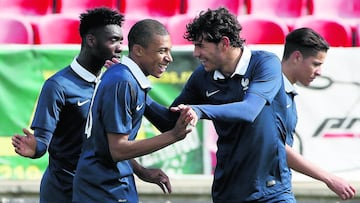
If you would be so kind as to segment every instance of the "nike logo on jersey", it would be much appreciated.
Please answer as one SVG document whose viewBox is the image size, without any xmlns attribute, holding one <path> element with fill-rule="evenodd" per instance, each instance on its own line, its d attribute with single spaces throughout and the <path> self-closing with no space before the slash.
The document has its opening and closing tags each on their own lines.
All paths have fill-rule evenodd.
<svg viewBox="0 0 360 203">
<path fill-rule="evenodd" d="M 90 102 L 90 99 L 87 99 L 87 100 L 80 102 L 80 100 L 78 100 L 77 104 L 79 107 L 82 106 L 87 103 Z"/>
<path fill-rule="evenodd" d="M 286 108 L 290 108 L 291 106 L 291 104 L 287 104 Z"/>
<path fill-rule="evenodd" d="M 207 91 L 206 92 L 206 97 L 210 97 L 215 94 L 219 92 L 221 90 L 216 90 L 211 92 Z"/>
<path fill-rule="evenodd" d="M 137 111 L 138 111 L 142 108 L 144 104 L 142 103 L 141 105 L 137 105 L 136 110 Z"/>
</svg>

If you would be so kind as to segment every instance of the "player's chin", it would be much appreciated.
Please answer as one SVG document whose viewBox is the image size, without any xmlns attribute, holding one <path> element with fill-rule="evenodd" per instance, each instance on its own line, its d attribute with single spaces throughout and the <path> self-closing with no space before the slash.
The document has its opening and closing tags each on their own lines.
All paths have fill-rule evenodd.
<svg viewBox="0 0 360 203">
<path fill-rule="evenodd" d="M 161 78 L 163 74 L 164 73 L 155 73 L 151 75 L 156 78 Z"/>
<path fill-rule="evenodd" d="M 157 71 L 152 74 L 152 76 L 156 77 L 157 78 L 163 77 L 161 76 L 165 73 L 166 69 L 161 69 Z"/>
</svg>

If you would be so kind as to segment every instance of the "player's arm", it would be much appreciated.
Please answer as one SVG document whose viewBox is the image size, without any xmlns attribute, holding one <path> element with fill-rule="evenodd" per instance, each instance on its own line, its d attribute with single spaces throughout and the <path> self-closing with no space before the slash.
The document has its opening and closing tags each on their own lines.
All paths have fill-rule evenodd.
<svg viewBox="0 0 360 203">
<path fill-rule="evenodd" d="M 155 101 L 149 96 L 147 96 L 146 101 L 146 106 L 145 110 L 144 115 L 159 131 L 164 132 L 169 130 L 174 127 L 177 120 L 179 116 L 179 113 L 175 113 L 170 111 L 168 108 L 160 104 Z"/>
<path fill-rule="evenodd" d="M 282 85 L 282 81 L 281 64 L 279 59 L 274 55 L 271 56 L 263 58 L 254 69 L 253 77 L 249 83 L 249 87 L 242 101 L 224 104 L 214 105 L 203 104 L 199 105 L 191 105 L 192 98 L 196 98 L 199 93 L 197 89 L 201 82 L 194 73 L 189 79 L 183 90 L 171 106 L 174 107 L 179 107 L 180 104 L 190 104 L 197 114 L 198 118 L 203 119 L 217 120 L 234 122 L 241 121 L 253 122 L 262 110 L 266 103 L 270 103 L 274 99 Z M 241 88 L 240 84 L 238 88 Z"/>
<path fill-rule="evenodd" d="M 15 152 L 24 157 L 37 158 L 41 157 L 45 154 L 47 150 L 53 135 L 53 132 L 55 129 L 60 116 L 60 111 L 65 104 L 64 93 L 64 88 L 60 85 L 54 80 L 49 79 L 45 83 L 42 88 L 37 105 L 35 115 L 32 124 L 31 128 L 35 131 L 33 135 L 28 129 L 23 129 L 25 136 L 21 135 L 15 135 L 13 138 L 13 143 L 15 150 Z"/>
<path fill-rule="evenodd" d="M 239 102 L 235 102 L 226 104 L 216 105 L 191 105 L 192 109 L 196 112 L 198 118 L 203 119 L 217 120 L 234 122 L 239 121 L 244 121 L 253 122 L 256 118 L 266 103 L 266 100 L 262 97 L 256 94 L 248 93 L 245 97 L 243 101 Z M 175 111 L 179 111 L 184 107 L 178 106 L 170 108 Z"/>
<path fill-rule="evenodd" d="M 185 138 L 188 133 L 191 132 L 191 128 L 188 125 L 192 119 L 192 115 L 187 112 L 191 109 L 189 108 L 181 112 L 179 119 L 178 119 L 174 128 L 159 135 L 151 138 L 139 140 L 128 140 L 128 135 L 124 134 L 119 134 L 109 133 L 107 134 L 110 152 L 111 155 L 114 162 L 116 162 L 130 159 L 148 154 L 163 148 L 169 145 L 181 140 Z"/>
<path fill-rule="evenodd" d="M 43 86 L 39 97 L 33 122 L 31 127 L 34 131 L 34 135 L 28 130 L 24 128 L 23 131 L 26 136 L 17 134 L 13 136 L 12 141 L 16 153 L 20 155 L 25 157 L 36 158 L 42 157 L 46 152 L 50 143 L 53 133 L 51 132 L 55 129 L 57 121 L 59 120 L 59 116 L 61 107 L 65 102 L 63 96 L 63 88 L 54 81 L 52 80 L 47 80 Z"/>
<path fill-rule="evenodd" d="M 328 172 L 317 166 L 313 163 L 307 160 L 301 155 L 291 148 L 290 146 L 286 145 L 287 160 L 289 167 L 298 172 L 318 180 L 323 182 L 335 193 L 342 199 L 344 200 L 353 198 L 355 194 L 355 188 L 351 185 L 341 178 L 334 175 Z"/>
<path fill-rule="evenodd" d="M 130 160 L 135 174 L 142 180 L 146 182 L 157 184 L 162 190 L 165 194 L 167 190 L 169 194 L 170 192 L 171 194 L 171 186 L 169 178 L 161 169 L 147 168 L 145 168 L 138 163 L 135 159 L 131 159 L 133 160 Z"/>
</svg>

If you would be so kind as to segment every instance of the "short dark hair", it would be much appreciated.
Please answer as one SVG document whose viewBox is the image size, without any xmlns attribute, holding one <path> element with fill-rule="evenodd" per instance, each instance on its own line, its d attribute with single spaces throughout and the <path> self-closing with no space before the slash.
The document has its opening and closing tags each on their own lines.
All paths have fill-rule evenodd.
<svg viewBox="0 0 360 203">
<path fill-rule="evenodd" d="M 100 7 L 92 9 L 86 11 L 88 12 L 80 14 L 80 24 L 79 28 L 80 36 L 83 38 L 89 33 L 98 28 L 103 27 L 109 25 L 118 25 L 121 27 L 124 20 L 124 16 L 118 12 L 105 7 Z"/>
<path fill-rule="evenodd" d="M 221 7 L 215 10 L 209 9 L 207 11 L 203 11 L 192 21 L 186 25 L 186 31 L 184 35 L 184 38 L 192 42 L 196 41 L 200 41 L 204 40 L 208 42 L 219 43 L 222 37 L 225 36 L 229 38 L 231 46 L 236 47 L 243 47 L 244 40 L 240 38 L 240 31 L 242 30 L 242 26 L 239 23 L 236 16 L 231 13 L 225 7 Z"/>
<path fill-rule="evenodd" d="M 129 51 L 131 51 L 135 43 L 136 44 L 140 45 L 145 48 L 146 48 L 152 40 L 154 35 L 169 35 L 168 31 L 163 24 L 156 20 L 150 19 L 146 19 L 139 21 L 132 26 L 129 32 L 128 37 L 128 43 Z"/>
<path fill-rule="evenodd" d="M 329 48 L 329 45 L 327 41 L 319 34 L 315 31 L 313 29 L 304 27 L 305 28 L 301 28 L 294 30 L 287 35 L 285 41 L 285 45 L 284 49 L 283 60 L 287 60 L 293 52 L 297 50 L 301 52 L 301 53 L 305 58 L 311 56 L 316 56 L 318 52 L 327 52 Z"/>
</svg>

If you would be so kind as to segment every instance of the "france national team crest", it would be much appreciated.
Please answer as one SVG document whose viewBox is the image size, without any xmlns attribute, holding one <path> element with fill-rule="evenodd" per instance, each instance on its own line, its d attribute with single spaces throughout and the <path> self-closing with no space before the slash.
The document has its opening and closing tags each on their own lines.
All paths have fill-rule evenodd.
<svg viewBox="0 0 360 203">
<path fill-rule="evenodd" d="M 247 78 L 242 78 L 241 82 L 242 88 L 243 86 L 243 91 L 246 91 L 249 87 L 249 79 Z"/>
</svg>

